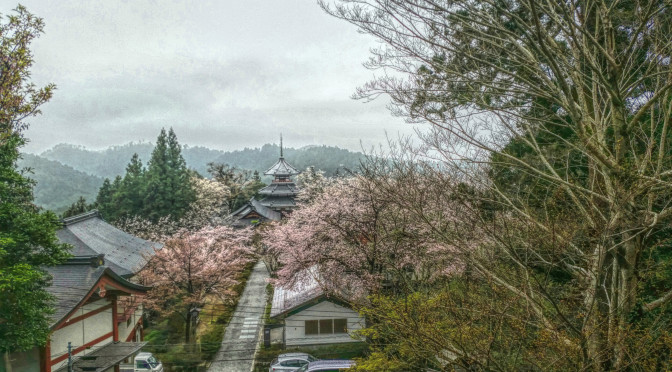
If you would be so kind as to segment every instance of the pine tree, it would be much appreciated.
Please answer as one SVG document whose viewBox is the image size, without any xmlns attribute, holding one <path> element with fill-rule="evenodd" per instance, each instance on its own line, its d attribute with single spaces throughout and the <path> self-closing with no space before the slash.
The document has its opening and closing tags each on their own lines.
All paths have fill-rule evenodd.
<svg viewBox="0 0 672 372">
<path fill-rule="evenodd" d="M 195 200 L 195 194 L 189 179 L 189 172 L 181 153 L 180 147 L 172 127 L 168 134 L 162 129 L 151 157 L 147 173 L 147 186 L 144 201 L 144 216 L 152 221 L 156 221 L 161 217 L 170 215 L 173 219 L 177 220 L 184 215 L 188 208 L 190 203 Z"/>
<path fill-rule="evenodd" d="M 73 216 L 84 213 L 94 208 L 94 205 L 90 204 L 87 204 L 86 199 L 81 195 L 78 200 L 71 205 L 60 217 L 65 218 Z"/>
<path fill-rule="evenodd" d="M 110 220 L 108 214 L 110 213 L 111 209 L 113 195 L 111 182 L 110 182 L 109 178 L 106 178 L 98 192 L 95 202 L 95 206 L 99 211 L 104 218 Z"/>
<path fill-rule="evenodd" d="M 115 194 L 115 198 L 118 202 L 117 206 L 118 210 L 117 215 L 122 216 L 131 216 L 140 215 L 143 213 L 146 182 L 145 175 L 145 170 L 137 153 L 132 156 L 130 163 L 126 166 L 126 173 L 124 177 L 120 182 L 119 188 Z"/>
</svg>

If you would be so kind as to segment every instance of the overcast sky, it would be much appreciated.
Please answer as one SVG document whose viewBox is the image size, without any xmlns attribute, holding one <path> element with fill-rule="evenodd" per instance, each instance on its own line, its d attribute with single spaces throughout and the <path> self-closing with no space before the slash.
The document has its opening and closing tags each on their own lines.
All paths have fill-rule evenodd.
<svg viewBox="0 0 672 372">
<path fill-rule="evenodd" d="M 41 85 L 51 81 L 58 86 L 54 98 L 42 108 L 43 116 L 31 120 L 26 150 L 38 153 L 58 143 L 71 143 L 97 149 L 134 141 L 154 141 L 161 127 L 173 126 L 181 143 L 228 150 L 277 142 L 281 131 L 287 146 L 296 147 L 312 144 L 325 144 L 360 150 L 360 139 L 366 147 L 385 142 L 385 132 L 392 136 L 412 133 L 413 128 L 398 118 L 392 117 L 386 107 L 389 98 L 383 97 L 370 104 L 350 99 L 356 87 L 371 79 L 375 73 L 361 66 L 376 43 L 371 36 L 359 34 L 354 26 L 325 14 L 313 0 L 196 0 L 192 1 L 112 0 L 21 0 L 29 11 L 43 18 L 46 24 L 45 34 L 32 45 L 36 61 L 33 71 L 33 81 Z M 7 14 L 13 6 L 4 1 L 0 12 Z"/>
</svg>

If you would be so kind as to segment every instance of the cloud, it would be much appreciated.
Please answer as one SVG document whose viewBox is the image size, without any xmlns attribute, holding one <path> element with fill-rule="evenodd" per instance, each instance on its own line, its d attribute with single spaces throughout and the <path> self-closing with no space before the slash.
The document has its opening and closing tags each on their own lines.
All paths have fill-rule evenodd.
<svg viewBox="0 0 672 372">
<path fill-rule="evenodd" d="M 97 148 L 139 140 L 154 140 L 161 127 L 174 126 L 181 143 L 227 149 L 261 145 L 276 140 L 280 132 L 294 145 L 326 144 L 358 149 L 362 140 L 366 146 L 385 141 L 385 132 L 408 134 L 413 129 L 388 113 L 385 100 L 364 104 L 349 99 L 354 89 L 371 78 L 371 73 L 361 66 L 374 42 L 373 38 L 358 34 L 353 26 L 325 15 L 316 4 L 304 0 L 224 2 L 220 1 L 115 1 L 67 0 L 56 2 L 29 0 L 24 3 L 31 12 L 46 19 L 46 34 L 35 43 L 35 67 L 32 78 L 37 84 L 56 83 L 58 88 L 52 101 L 43 107 L 43 116 L 34 119 L 27 134 L 31 141 L 27 149 L 36 153 L 63 141 Z"/>
</svg>

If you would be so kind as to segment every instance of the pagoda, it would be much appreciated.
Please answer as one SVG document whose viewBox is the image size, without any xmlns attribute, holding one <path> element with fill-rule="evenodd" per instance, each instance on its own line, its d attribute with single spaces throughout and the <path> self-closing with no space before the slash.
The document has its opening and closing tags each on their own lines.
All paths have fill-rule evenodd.
<svg viewBox="0 0 672 372">
<path fill-rule="evenodd" d="M 257 192 L 262 198 L 260 201 L 261 204 L 275 211 L 282 213 L 290 210 L 296 207 L 295 198 L 299 191 L 291 177 L 300 173 L 296 168 L 286 162 L 283 155 L 282 136 L 280 142 L 280 157 L 278 161 L 263 174 L 273 176 L 271 184 Z"/>
<path fill-rule="evenodd" d="M 254 225 L 267 220 L 277 221 L 288 215 L 296 206 L 295 199 L 299 192 L 298 188 L 291 178 L 301 172 L 284 160 L 283 150 L 282 135 L 280 141 L 280 156 L 277 162 L 263 174 L 268 175 L 273 177 L 271 184 L 258 191 L 259 196 L 259 200 L 253 197 L 243 206 L 230 215 L 233 221 L 233 226 L 240 227 Z"/>
</svg>

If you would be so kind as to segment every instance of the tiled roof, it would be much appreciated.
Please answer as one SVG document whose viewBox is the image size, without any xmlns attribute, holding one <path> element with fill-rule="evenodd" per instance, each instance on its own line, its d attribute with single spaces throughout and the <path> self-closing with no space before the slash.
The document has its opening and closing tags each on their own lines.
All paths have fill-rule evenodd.
<svg viewBox="0 0 672 372">
<path fill-rule="evenodd" d="M 319 298 L 324 295 L 324 292 L 313 274 L 317 269 L 312 270 L 308 270 L 303 281 L 296 284 L 294 288 L 288 288 L 280 286 L 275 287 L 272 302 L 270 316 L 273 317 L 289 312 L 294 309 L 299 307 L 306 303 Z"/>
<path fill-rule="evenodd" d="M 85 355 L 85 358 L 75 358 L 72 364 L 72 368 L 74 372 L 85 371 L 104 371 L 118 364 L 125 359 L 140 350 L 148 342 L 112 342 Z M 54 372 L 67 372 L 68 366 L 66 365 Z"/>
<path fill-rule="evenodd" d="M 245 218 L 250 212 L 255 212 L 264 218 L 268 220 L 277 221 L 281 219 L 282 217 L 281 213 L 275 211 L 265 206 L 260 202 L 252 197 L 250 201 L 237 210 L 233 212 L 230 216 L 233 221 L 233 226 L 247 226 L 252 224 L 253 219 Z"/>
<path fill-rule="evenodd" d="M 296 175 L 301 172 L 289 164 L 284 160 L 284 157 L 280 157 L 278 161 L 270 168 L 263 174 L 267 175 L 278 176 L 283 176 L 287 177 L 292 175 Z"/>
<path fill-rule="evenodd" d="M 120 275 L 131 276 L 141 270 L 146 263 L 146 257 L 152 255 L 155 249 L 162 248 L 161 244 L 139 238 L 120 230 L 101 219 L 97 211 L 94 211 L 64 219 L 64 228 L 58 231 L 57 235 L 60 241 L 74 246 L 72 253 L 76 256 L 81 255 L 104 254 L 109 266 Z"/>
<path fill-rule="evenodd" d="M 123 286 L 129 288 L 136 290 L 145 291 L 149 288 L 130 282 L 123 278 L 109 267 L 104 265 L 100 266 L 94 266 L 91 261 L 101 257 L 97 255 L 92 256 L 84 256 L 74 257 L 64 264 L 45 268 L 52 278 L 51 284 L 46 290 L 56 298 L 55 306 L 55 313 L 50 316 L 52 321 L 51 326 L 56 324 L 75 308 L 77 307 L 103 275 L 107 275 Z"/>
<path fill-rule="evenodd" d="M 258 191 L 258 193 L 263 195 L 284 196 L 295 196 L 298 194 L 299 190 L 293 182 L 272 182 L 271 184 L 265 187 Z"/>
<path fill-rule="evenodd" d="M 293 197 L 267 197 L 258 202 L 264 206 L 272 209 L 275 208 L 291 208 L 296 207 L 296 203 Z"/>
<path fill-rule="evenodd" d="M 250 203 L 255 210 L 260 214 L 266 218 L 270 220 L 279 221 L 282 216 L 280 213 L 273 210 L 264 205 L 263 203 L 253 198 L 250 201 Z"/>
</svg>

